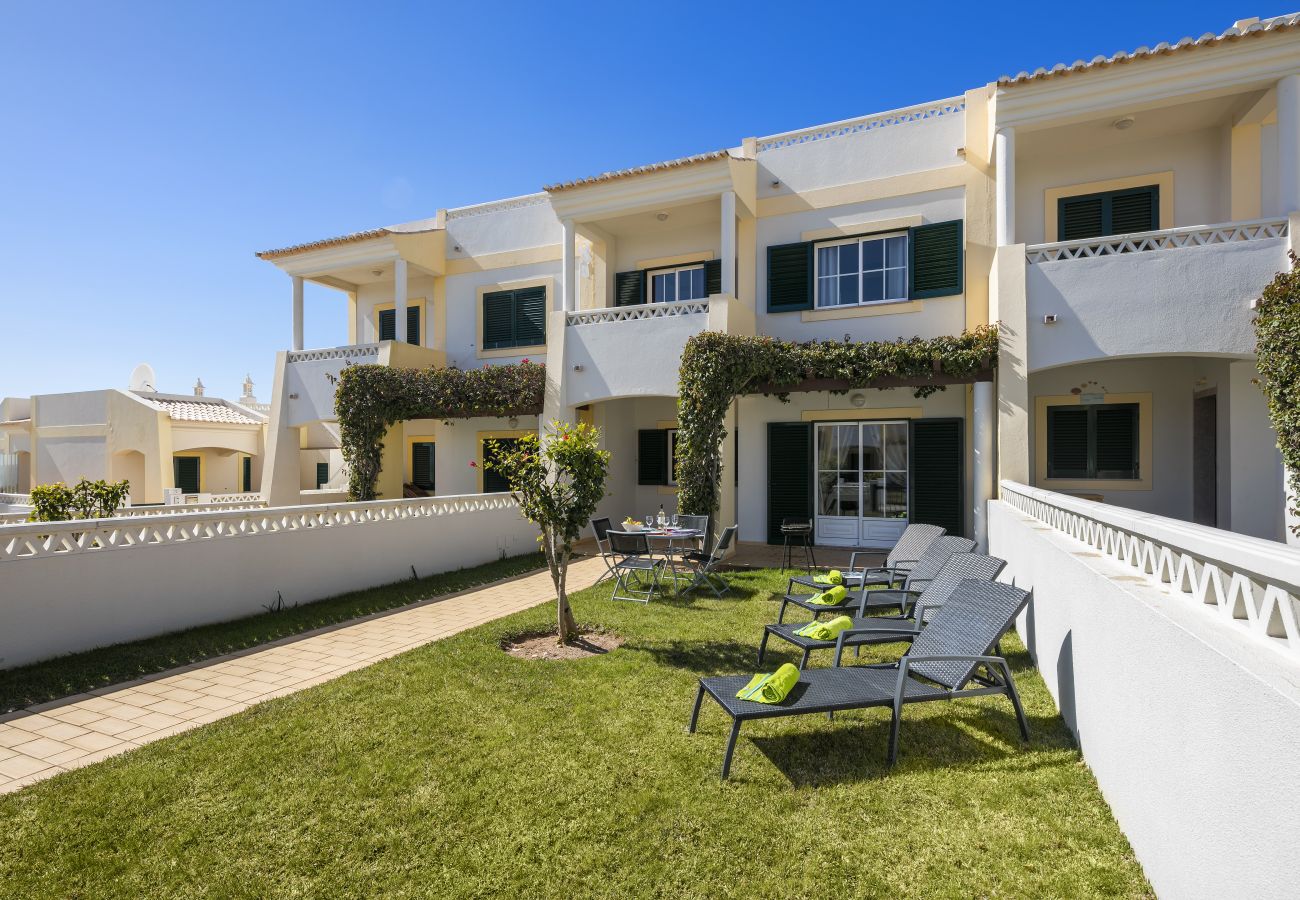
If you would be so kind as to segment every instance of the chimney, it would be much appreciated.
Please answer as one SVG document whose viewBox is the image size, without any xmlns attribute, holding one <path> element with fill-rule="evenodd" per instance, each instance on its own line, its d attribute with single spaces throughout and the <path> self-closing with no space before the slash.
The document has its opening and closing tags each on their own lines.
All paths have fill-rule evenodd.
<svg viewBox="0 0 1300 900">
<path fill-rule="evenodd" d="M 253 393 L 254 383 L 250 375 L 247 375 L 243 382 L 243 395 L 240 399 L 240 404 L 256 404 L 257 400 Z"/>
<path fill-rule="evenodd" d="M 200 397 L 204 396 L 204 386 L 200 378 L 196 380 L 196 383 L 194 387 L 194 394 L 196 397 Z"/>
</svg>

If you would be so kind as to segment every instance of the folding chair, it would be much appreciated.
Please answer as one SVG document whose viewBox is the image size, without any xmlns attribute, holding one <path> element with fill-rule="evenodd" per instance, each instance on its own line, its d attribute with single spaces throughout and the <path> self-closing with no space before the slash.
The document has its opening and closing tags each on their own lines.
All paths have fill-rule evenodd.
<svg viewBox="0 0 1300 900">
<path fill-rule="evenodd" d="M 610 552 L 608 532 L 612 529 L 612 523 L 608 517 L 591 519 L 591 525 L 600 557 L 606 566 L 606 572 L 597 579 L 597 583 L 616 576 L 613 566 L 614 555 Z"/>
<path fill-rule="evenodd" d="M 738 529 L 738 525 L 731 525 L 726 528 L 711 553 L 704 553 L 700 551 L 692 551 L 682 555 L 682 560 L 692 568 L 693 580 L 681 593 L 685 594 L 701 586 L 708 586 L 719 599 L 731 590 L 726 580 L 714 570 L 724 559 Z"/>
<path fill-rule="evenodd" d="M 643 533 L 625 532 L 611 530 L 607 532 L 610 543 L 611 554 L 615 559 L 611 566 L 615 576 L 615 583 L 611 598 L 643 602 L 647 602 L 660 590 L 662 573 L 666 563 L 665 559 L 652 556 L 647 535 Z M 642 579 L 648 576 L 650 580 L 648 584 Z"/>
</svg>

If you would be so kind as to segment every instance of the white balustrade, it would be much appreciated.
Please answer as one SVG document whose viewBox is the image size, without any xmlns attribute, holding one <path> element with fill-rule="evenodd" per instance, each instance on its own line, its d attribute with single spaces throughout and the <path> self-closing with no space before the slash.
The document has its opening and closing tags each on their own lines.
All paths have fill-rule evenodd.
<svg viewBox="0 0 1300 900">
<path fill-rule="evenodd" d="M 757 142 L 757 152 L 762 152 L 842 136 L 877 130 L 882 128 L 961 113 L 965 111 L 964 97 L 956 97 L 872 115 L 845 120 L 808 129 L 787 132 L 760 138 Z"/>
<path fill-rule="evenodd" d="M 1180 249 L 1287 237 L 1289 222 L 1285 219 L 1268 219 L 1200 226 L 1196 226 L 1032 245 L 1026 248 L 1027 262 L 1034 264 L 1072 259 L 1090 258 L 1156 250 Z"/>
<path fill-rule="evenodd" d="M 515 504 L 509 494 L 477 494 L 457 496 L 267 508 L 234 509 L 178 512 L 161 507 L 156 515 L 136 514 L 109 519 L 81 520 L 65 522 L 0 525 L 0 563 L 68 554 L 76 554 L 320 528 L 332 528 L 412 518 L 436 518 L 481 511 L 514 508 Z"/>
<path fill-rule="evenodd" d="M 371 357 L 378 358 L 379 348 L 379 343 L 370 343 L 328 348 L 289 352 L 287 356 L 287 362 L 292 363 L 298 362 L 341 359 L 346 360 L 365 360 Z"/>
<path fill-rule="evenodd" d="M 709 302 L 705 300 L 637 304 L 628 306 L 576 311 L 567 314 L 565 322 L 569 325 L 582 325 L 606 322 L 628 321 L 696 314 L 708 314 Z"/>
<path fill-rule="evenodd" d="M 1138 572 L 1150 585 L 1210 609 L 1226 625 L 1243 630 L 1291 654 L 1300 655 L 1300 552 L 1281 544 L 1208 527 L 1077 498 L 1008 481 L 1001 482 L 1001 497 L 1007 504 Z"/>
</svg>

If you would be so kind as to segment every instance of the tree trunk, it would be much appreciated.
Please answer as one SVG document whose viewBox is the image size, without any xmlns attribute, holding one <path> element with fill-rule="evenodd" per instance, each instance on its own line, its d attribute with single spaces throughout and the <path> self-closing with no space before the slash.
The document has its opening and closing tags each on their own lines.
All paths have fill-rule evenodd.
<svg viewBox="0 0 1300 900">
<path fill-rule="evenodd" d="M 544 532 L 544 551 L 557 594 L 557 641 L 562 644 L 570 643 L 578 637 L 578 628 L 567 598 L 566 581 L 569 552 L 560 542 L 554 530 L 547 528 Z"/>
</svg>

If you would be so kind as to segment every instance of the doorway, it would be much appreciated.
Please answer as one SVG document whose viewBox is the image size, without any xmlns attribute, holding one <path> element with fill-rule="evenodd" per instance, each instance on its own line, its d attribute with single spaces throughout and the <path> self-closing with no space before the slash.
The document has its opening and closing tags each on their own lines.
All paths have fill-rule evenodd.
<svg viewBox="0 0 1300 900">
<path fill-rule="evenodd" d="M 908 423 L 903 420 L 818 423 L 815 428 L 816 492 L 816 543 L 834 546 L 893 546 L 908 524 Z"/>
<path fill-rule="evenodd" d="M 1217 395 L 1211 392 L 1195 396 L 1193 403 L 1193 522 L 1218 528 L 1217 493 Z"/>
</svg>

